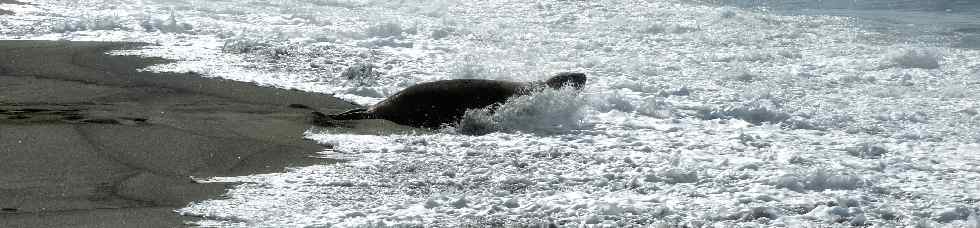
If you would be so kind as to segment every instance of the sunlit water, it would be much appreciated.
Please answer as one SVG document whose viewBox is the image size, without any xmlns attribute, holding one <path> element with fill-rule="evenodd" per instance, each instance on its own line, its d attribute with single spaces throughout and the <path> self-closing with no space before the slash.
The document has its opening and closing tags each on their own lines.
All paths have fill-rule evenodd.
<svg viewBox="0 0 980 228">
<path fill-rule="evenodd" d="M 204 218 L 201 225 L 274 227 L 293 226 L 424 225 L 428 226 L 557 224 L 563 226 L 680 225 L 718 227 L 757 226 L 819 227 L 856 225 L 942 227 L 977 227 L 980 197 L 980 18 L 969 1 L 947 1 L 952 9 L 906 1 L 862 1 L 871 5 L 821 5 L 806 1 L 456 1 L 282 0 L 278 1 L 214 0 L 76 1 L 33 0 L 31 5 L 2 5 L 19 15 L 0 17 L 0 37 L 7 39 L 41 39 L 139 41 L 158 45 L 117 54 L 157 56 L 183 60 L 177 63 L 150 67 L 152 71 L 194 71 L 206 76 L 256 82 L 263 85 L 329 93 L 367 106 L 414 83 L 443 79 L 472 78 L 535 81 L 561 71 L 587 72 L 590 80 L 583 92 L 563 90 L 516 98 L 493 113 L 472 111 L 460 126 L 425 135 L 362 136 L 312 128 L 305 136 L 335 147 L 323 156 L 350 160 L 339 164 L 299 167 L 280 173 L 238 177 L 218 177 L 207 181 L 245 181 L 221 199 L 194 202 L 176 213 Z M 478 136 L 457 133 L 472 128 L 495 130 Z"/>
</svg>

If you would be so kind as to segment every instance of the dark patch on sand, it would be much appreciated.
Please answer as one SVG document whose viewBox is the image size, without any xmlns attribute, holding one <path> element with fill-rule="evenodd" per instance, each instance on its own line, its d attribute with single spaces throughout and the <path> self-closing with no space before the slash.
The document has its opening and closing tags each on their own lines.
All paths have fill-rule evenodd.
<svg viewBox="0 0 980 228">
<path fill-rule="evenodd" d="M 312 108 L 306 105 L 300 104 L 290 104 L 287 106 L 291 108 L 304 109 L 312 109 Z"/>
<path fill-rule="evenodd" d="M 127 117 L 113 116 L 109 114 L 101 113 L 95 114 L 99 111 L 93 111 L 86 105 L 79 105 L 55 107 L 49 106 L 32 106 L 32 108 L 23 108 L 23 105 L 5 106 L 0 103 L 0 124 L 7 124 L 64 123 L 68 124 L 75 123 L 102 124 L 120 124 L 133 125 L 146 123 L 148 119 L 144 117 Z M 76 109 L 84 106 L 87 110 Z M 13 110 L 8 108 L 14 107 Z"/>
<path fill-rule="evenodd" d="M 121 119 L 130 120 L 135 122 L 139 122 L 144 123 L 148 121 L 148 119 L 146 118 L 138 118 L 124 117 Z"/>
<path fill-rule="evenodd" d="M 103 119 L 99 118 L 101 119 L 90 119 L 80 121 L 83 123 L 104 124 L 120 124 L 122 123 L 118 120 L 114 119 Z"/>
</svg>

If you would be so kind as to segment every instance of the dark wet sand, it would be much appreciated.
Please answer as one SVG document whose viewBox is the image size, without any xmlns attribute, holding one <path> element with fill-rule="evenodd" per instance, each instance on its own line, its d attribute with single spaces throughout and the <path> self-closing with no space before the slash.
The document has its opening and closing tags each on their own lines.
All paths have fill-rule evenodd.
<svg viewBox="0 0 980 228">
<path fill-rule="evenodd" d="M 0 227 L 176 227 L 195 219 L 178 215 L 172 211 L 192 201 L 220 197 L 229 185 L 196 183 L 188 177 L 230 176 L 282 171 L 287 167 L 337 162 L 312 156 L 326 148 L 302 138 L 302 133 L 310 127 L 307 120 L 310 109 L 289 108 L 289 104 L 303 104 L 327 113 L 343 111 L 357 106 L 325 94 L 261 87 L 249 83 L 205 78 L 190 74 L 137 72 L 137 69 L 166 60 L 104 55 L 105 50 L 135 48 L 140 44 L 83 42 L 36 41 L 0 41 Z M 380 134 L 412 131 L 385 121 L 358 121 L 345 124 L 347 132 Z"/>
</svg>

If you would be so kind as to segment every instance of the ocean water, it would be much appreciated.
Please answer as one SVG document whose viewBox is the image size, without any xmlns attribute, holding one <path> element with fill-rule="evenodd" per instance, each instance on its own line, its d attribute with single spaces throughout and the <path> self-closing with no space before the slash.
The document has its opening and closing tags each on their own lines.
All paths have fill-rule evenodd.
<svg viewBox="0 0 980 228">
<path fill-rule="evenodd" d="M 321 155 L 349 160 L 345 163 L 294 168 L 280 173 L 200 180 L 243 182 L 221 198 L 196 202 L 174 212 L 203 218 L 198 225 L 228 227 L 292 227 L 548 225 L 613 227 L 633 225 L 707 227 L 910 227 L 980 227 L 980 35 L 980 7 L 976 2 L 959 0 L 905 1 L 709 1 L 675 0 L 518 1 L 234 0 L 21 0 L 29 5 L 0 4 L 17 15 L 0 16 L 0 39 L 140 41 L 157 44 L 142 50 L 120 51 L 115 54 L 167 57 L 180 62 L 150 67 L 148 71 L 197 72 L 204 76 L 255 82 L 262 85 L 328 93 L 368 106 L 414 83 L 443 79 L 466 78 L 535 81 L 564 70 L 588 73 L 589 81 L 583 91 L 554 90 L 510 100 L 494 114 L 474 109 L 460 125 L 429 134 L 375 136 L 353 135 L 312 127 L 305 137 L 334 147 Z M 483 135 L 464 134 L 469 129 L 491 130 Z"/>
</svg>

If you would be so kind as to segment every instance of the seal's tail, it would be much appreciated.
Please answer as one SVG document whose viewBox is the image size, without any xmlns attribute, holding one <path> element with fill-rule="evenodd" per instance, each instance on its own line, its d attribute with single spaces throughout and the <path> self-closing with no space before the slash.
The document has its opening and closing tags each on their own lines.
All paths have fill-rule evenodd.
<svg viewBox="0 0 980 228">
<path fill-rule="evenodd" d="M 372 115 L 369 114 L 367 109 L 354 109 L 342 113 L 331 115 L 329 115 L 330 118 L 336 120 L 350 120 L 369 119 L 373 119 Z"/>
</svg>

